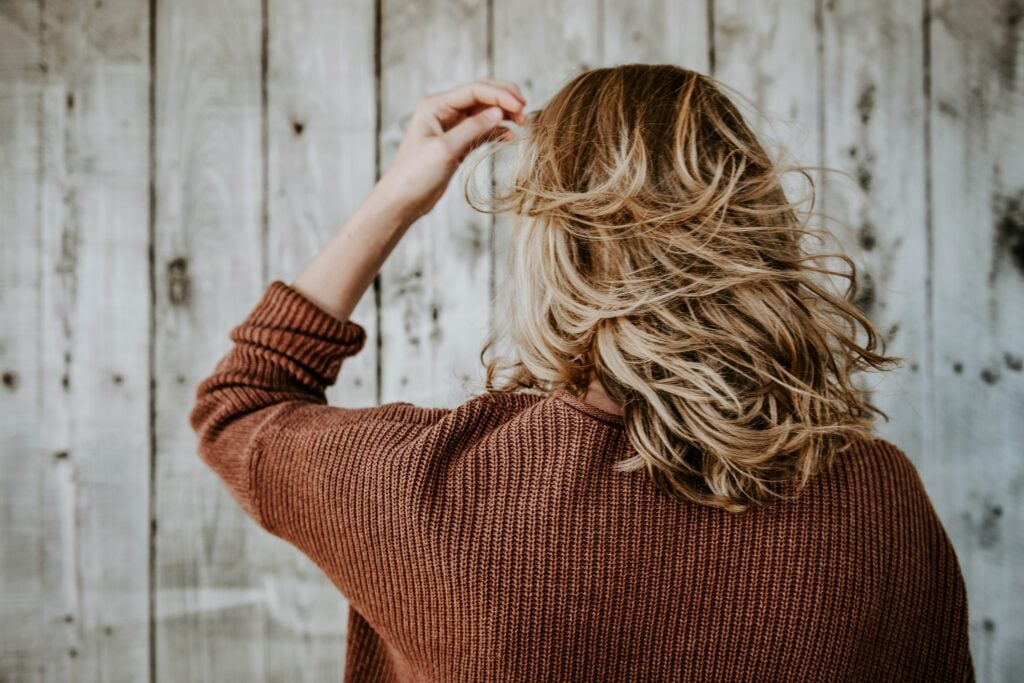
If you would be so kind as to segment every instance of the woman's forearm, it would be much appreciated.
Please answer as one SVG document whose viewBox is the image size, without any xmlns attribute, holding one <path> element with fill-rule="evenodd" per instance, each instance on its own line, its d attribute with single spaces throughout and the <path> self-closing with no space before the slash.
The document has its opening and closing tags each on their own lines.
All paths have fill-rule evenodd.
<svg viewBox="0 0 1024 683">
<path fill-rule="evenodd" d="M 509 137 L 512 132 L 499 124 L 505 119 L 523 124 L 525 100 L 515 83 L 491 79 L 483 79 L 424 97 L 417 106 L 390 168 L 380 179 L 367 199 L 335 234 L 294 282 L 292 287 L 319 307 L 342 321 L 346 321 L 387 257 L 410 226 L 439 200 L 456 169 L 468 152 L 485 140 Z"/>
<path fill-rule="evenodd" d="M 367 198 L 341 227 L 335 233 L 294 282 L 292 286 L 320 308 L 343 321 L 347 320 L 389 255 L 406 231 L 419 217 L 407 201 L 394 192 L 386 182 L 379 182 Z"/>
</svg>

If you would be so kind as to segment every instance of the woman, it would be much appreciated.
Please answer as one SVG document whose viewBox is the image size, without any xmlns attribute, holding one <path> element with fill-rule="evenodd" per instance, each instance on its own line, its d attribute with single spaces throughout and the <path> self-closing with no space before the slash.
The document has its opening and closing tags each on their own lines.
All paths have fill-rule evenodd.
<svg viewBox="0 0 1024 683">
<path fill-rule="evenodd" d="M 235 346 L 199 388 L 191 423 L 200 435 L 200 454 L 262 528 L 292 543 L 318 563 L 351 604 L 345 679 L 459 681 L 588 680 L 927 681 L 972 680 L 965 589 L 956 555 L 911 461 L 898 447 L 869 433 L 877 410 L 850 379 L 856 371 L 895 365 L 871 323 L 851 303 L 857 284 L 851 261 L 848 292 L 837 295 L 823 279 L 832 272 L 802 248 L 809 231 L 781 188 L 782 168 L 770 160 L 734 105 L 711 79 L 675 66 L 636 64 L 588 71 L 574 78 L 542 109 L 525 115 L 525 99 L 512 82 L 482 80 L 422 99 L 396 157 L 369 197 L 291 285 L 274 281 L 249 317 L 230 334 Z M 325 393 L 345 359 L 363 347 L 366 331 L 348 316 L 400 237 L 437 202 L 464 156 L 484 142 L 520 146 L 514 185 L 489 208 L 516 216 L 506 311 L 483 352 L 499 340 L 510 342 L 513 358 L 488 361 L 486 390 L 456 408 L 422 407 L 401 401 L 364 409 L 326 406 Z M 523 124 L 516 139 L 502 121 Z"/>
</svg>

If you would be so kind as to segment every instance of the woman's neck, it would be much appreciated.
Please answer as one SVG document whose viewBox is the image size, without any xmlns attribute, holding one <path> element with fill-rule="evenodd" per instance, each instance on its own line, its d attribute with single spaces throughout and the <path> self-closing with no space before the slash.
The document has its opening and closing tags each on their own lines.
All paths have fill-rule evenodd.
<svg viewBox="0 0 1024 683">
<path fill-rule="evenodd" d="M 598 379 L 593 377 L 582 399 L 583 401 L 608 412 L 619 415 L 624 415 L 622 408 L 609 397 Z"/>
</svg>

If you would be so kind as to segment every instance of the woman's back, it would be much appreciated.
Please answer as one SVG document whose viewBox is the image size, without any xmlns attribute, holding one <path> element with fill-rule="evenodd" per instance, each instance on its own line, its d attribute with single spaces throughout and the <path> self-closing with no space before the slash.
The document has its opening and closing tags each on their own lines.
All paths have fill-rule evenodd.
<svg viewBox="0 0 1024 683">
<path fill-rule="evenodd" d="M 307 553 L 348 598 L 351 606 L 346 680 L 638 680 L 971 680 L 965 589 L 956 556 L 910 460 L 895 445 L 879 439 L 855 443 L 797 493 L 739 514 L 670 497 L 643 472 L 617 472 L 612 465 L 632 453 L 623 420 L 561 390 L 549 395 L 488 391 L 451 410 L 392 403 L 365 409 L 325 406 L 322 391 L 333 382 L 343 360 L 362 349 L 366 332 L 354 321 L 339 322 L 283 282 L 274 282 L 248 319 L 231 333 L 236 345 L 200 388 L 191 421 L 201 436 L 200 453 L 259 524 Z"/>
<path fill-rule="evenodd" d="M 808 251 L 809 217 L 783 190 L 788 168 L 772 159 L 718 83 L 674 65 L 635 64 L 584 71 L 529 116 L 514 83 L 478 82 L 424 98 L 390 169 L 372 194 L 292 285 L 274 281 L 250 317 L 231 334 L 236 346 L 200 386 L 192 418 L 203 456 L 251 516 L 318 562 L 352 607 L 346 670 L 350 680 L 757 680 L 971 680 L 964 582 L 952 547 L 909 458 L 871 432 L 877 409 L 856 373 L 891 368 L 900 358 L 885 355 L 885 338 L 854 302 L 858 283 L 851 258 Z M 492 195 L 494 209 L 512 213 L 508 271 L 481 359 L 486 370 L 482 393 L 452 409 L 401 402 L 365 408 L 328 407 L 324 393 L 345 359 L 363 348 L 367 332 L 348 316 L 401 233 L 441 195 L 453 169 L 477 140 L 493 140 L 500 116 L 524 123 L 521 152 L 509 191 Z M 581 397 L 599 387 L 609 413 Z M 848 279 L 846 292 L 835 291 L 832 276 Z M 483 358 L 501 340 L 503 355 Z"/>
</svg>

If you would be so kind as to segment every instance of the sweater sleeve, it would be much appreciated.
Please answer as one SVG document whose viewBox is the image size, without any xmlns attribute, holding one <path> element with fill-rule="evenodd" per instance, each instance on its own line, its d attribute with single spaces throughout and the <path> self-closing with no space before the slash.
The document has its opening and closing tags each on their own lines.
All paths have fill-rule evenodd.
<svg viewBox="0 0 1024 683">
<path fill-rule="evenodd" d="M 885 601 L 892 620 L 881 649 L 894 648 L 886 660 L 894 664 L 889 674 L 900 680 L 943 681 L 975 681 L 975 675 L 969 640 L 969 615 L 966 584 L 954 546 L 932 503 L 921 477 L 912 461 L 900 448 L 888 442 L 882 442 L 893 461 L 893 493 L 890 510 L 894 544 L 888 563 L 889 590 Z"/>
<path fill-rule="evenodd" d="M 203 461 L 220 477 L 233 499 L 263 528 L 297 546 L 321 566 L 351 601 L 361 573 L 377 565 L 371 555 L 378 524 L 389 518 L 388 506 L 393 504 L 396 452 L 449 412 L 447 408 L 422 408 L 403 401 L 362 408 L 329 407 L 324 390 L 335 382 L 344 359 L 361 351 L 367 335 L 358 322 L 339 320 L 318 307 L 285 282 L 274 281 L 250 315 L 229 334 L 234 346 L 199 385 L 189 421 L 199 437 L 198 452 Z"/>
</svg>

